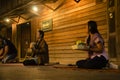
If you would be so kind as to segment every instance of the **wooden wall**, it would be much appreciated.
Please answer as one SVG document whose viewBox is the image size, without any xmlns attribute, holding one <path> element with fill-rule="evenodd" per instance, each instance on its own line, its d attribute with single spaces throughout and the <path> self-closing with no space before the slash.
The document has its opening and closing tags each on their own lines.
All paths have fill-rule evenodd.
<svg viewBox="0 0 120 80">
<path fill-rule="evenodd" d="M 73 64 L 78 60 L 83 59 L 87 57 L 87 53 L 83 51 L 77 50 L 72 50 L 71 46 L 74 45 L 77 40 L 81 40 L 84 41 L 86 36 L 87 36 L 87 32 L 86 29 L 87 23 L 89 20 L 93 20 L 97 21 L 98 25 L 98 28 L 100 32 L 105 40 L 106 51 L 107 49 L 108 42 L 107 33 L 108 33 L 107 28 L 107 18 L 106 14 L 107 4 L 106 0 L 82 0 L 78 3 L 74 2 L 74 0 L 66 0 L 63 6 L 58 9 L 54 11 L 53 11 L 44 6 L 45 7 L 40 14 L 40 16 L 31 20 L 32 28 L 32 41 L 36 40 L 35 39 L 35 35 L 38 28 L 39 30 L 41 26 L 41 22 L 48 19 L 52 18 L 53 20 L 53 30 L 51 31 L 45 32 L 45 40 L 47 41 L 49 48 L 49 52 L 50 62 L 59 62 L 62 64 Z"/>
</svg>

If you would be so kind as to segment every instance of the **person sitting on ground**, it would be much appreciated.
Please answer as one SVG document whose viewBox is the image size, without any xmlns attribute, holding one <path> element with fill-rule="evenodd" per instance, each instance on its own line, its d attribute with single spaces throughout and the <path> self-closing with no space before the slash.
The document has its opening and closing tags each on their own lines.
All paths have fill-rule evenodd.
<svg viewBox="0 0 120 80">
<path fill-rule="evenodd" d="M 35 42 L 31 42 L 29 47 L 26 52 L 25 58 L 26 59 L 24 60 L 29 59 L 33 57 L 33 50 L 35 47 Z"/>
<path fill-rule="evenodd" d="M 37 41 L 35 43 L 34 47 L 32 49 L 33 54 L 31 59 L 27 60 L 26 60 L 22 63 L 25 65 L 44 65 L 45 63 L 49 63 L 49 59 L 48 50 L 48 46 L 45 40 L 44 39 L 44 32 L 40 30 L 37 32 Z"/>
<path fill-rule="evenodd" d="M 0 37 L 0 59 L 2 62 L 3 63 L 9 63 L 13 61 L 17 56 L 17 50 L 13 43 L 9 40 L 4 38 L 1 36 Z"/>
<path fill-rule="evenodd" d="M 101 68 L 106 67 L 106 65 L 108 62 L 108 56 L 105 50 L 104 41 L 102 37 L 98 31 L 97 27 L 97 23 L 94 21 L 89 21 L 88 23 L 88 27 L 87 28 L 89 36 L 88 37 L 86 41 L 86 42 L 89 47 L 88 54 L 88 58 L 85 60 L 80 60 L 76 62 L 77 67 L 80 68 L 96 69 L 103 69 Z"/>
</svg>

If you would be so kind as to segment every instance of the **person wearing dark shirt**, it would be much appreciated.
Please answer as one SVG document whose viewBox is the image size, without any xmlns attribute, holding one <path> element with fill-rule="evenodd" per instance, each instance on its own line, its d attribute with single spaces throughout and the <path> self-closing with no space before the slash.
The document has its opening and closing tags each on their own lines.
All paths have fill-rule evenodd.
<svg viewBox="0 0 120 80">
<path fill-rule="evenodd" d="M 13 43 L 11 41 L 4 38 L 0 36 L 0 60 L 2 60 L 2 63 L 8 63 L 12 61 L 12 60 L 16 58 L 17 54 L 17 50 Z"/>
<path fill-rule="evenodd" d="M 32 58 L 30 58 L 24 61 L 23 64 L 26 65 L 45 65 L 43 64 L 49 63 L 49 54 L 48 45 L 44 39 L 44 32 L 41 30 L 40 29 L 37 33 L 36 37 L 37 39 L 35 43 L 33 48 L 32 49 L 33 54 Z"/>
<path fill-rule="evenodd" d="M 44 38 L 44 32 L 41 30 L 40 29 L 37 33 L 37 37 L 36 35 L 37 39 L 36 44 L 35 43 L 35 48 L 33 50 L 34 54 L 33 57 L 38 57 L 39 60 L 40 58 L 40 62 L 38 62 L 38 64 L 42 64 L 49 63 L 49 56 L 48 51 L 49 53 L 48 48 L 48 44 L 46 42 Z"/>
</svg>

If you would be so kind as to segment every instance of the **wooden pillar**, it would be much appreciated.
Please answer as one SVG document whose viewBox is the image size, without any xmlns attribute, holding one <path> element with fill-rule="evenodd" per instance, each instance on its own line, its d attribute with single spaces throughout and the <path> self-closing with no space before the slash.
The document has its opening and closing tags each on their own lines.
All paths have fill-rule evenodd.
<svg viewBox="0 0 120 80">
<path fill-rule="evenodd" d="M 116 21 L 116 17 L 115 12 L 116 14 L 115 9 L 115 0 L 108 0 L 108 9 L 107 7 L 108 15 L 108 30 L 109 28 L 108 33 L 109 33 L 108 36 L 108 49 L 109 55 L 111 59 L 116 59 L 117 58 L 116 45 L 116 26 L 115 28 L 116 24 L 115 25 Z"/>
<path fill-rule="evenodd" d="M 17 39 L 17 25 L 16 24 L 12 24 L 12 41 L 13 43 L 16 47 L 18 51 L 18 58 L 20 58 L 20 52 Z"/>
<path fill-rule="evenodd" d="M 116 40 L 117 38 L 116 42 L 117 46 L 116 44 L 117 47 L 116 50 L 117 54 L 117 58 L 120 62 L 120 14 L 119 16 L 120 12 L 120 0 L 115 0 L 116 2 L 116 36 L 117 34 Z"/>
<path fill-rule="evenodd" d="M 109 41 L 109 46 L 108 44 L 109 48 L 108 46 L 111 61 L 114 61 L 118 63 L 119 65 L 120 61 L 120 14 L 119 16 L 120 12 L 120 1 L 118 0 L 108 0 L 108 21 L 109 33 L 108 37 L 109 37 L 108 43 Z"/>
</svg>

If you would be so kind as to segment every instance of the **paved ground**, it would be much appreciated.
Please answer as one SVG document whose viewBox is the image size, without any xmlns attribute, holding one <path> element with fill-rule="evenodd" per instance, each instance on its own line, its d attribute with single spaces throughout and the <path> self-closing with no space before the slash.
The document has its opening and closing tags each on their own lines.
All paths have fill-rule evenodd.
<svg viewBox="0 0 120 80">
<path fill-rule="evenodd" d="M 82 69 L 78 69 L 74 67 L 73 68 L 71 67 L 64 67 L 64 66 L 62 67 L 58 65 L 59 66 L 24 66 L 21 64 L 4 64 L 6 65 L 0 64 L 0 80 L 120 80 L 120 70 L 92 70 Z"/>
</svg>

